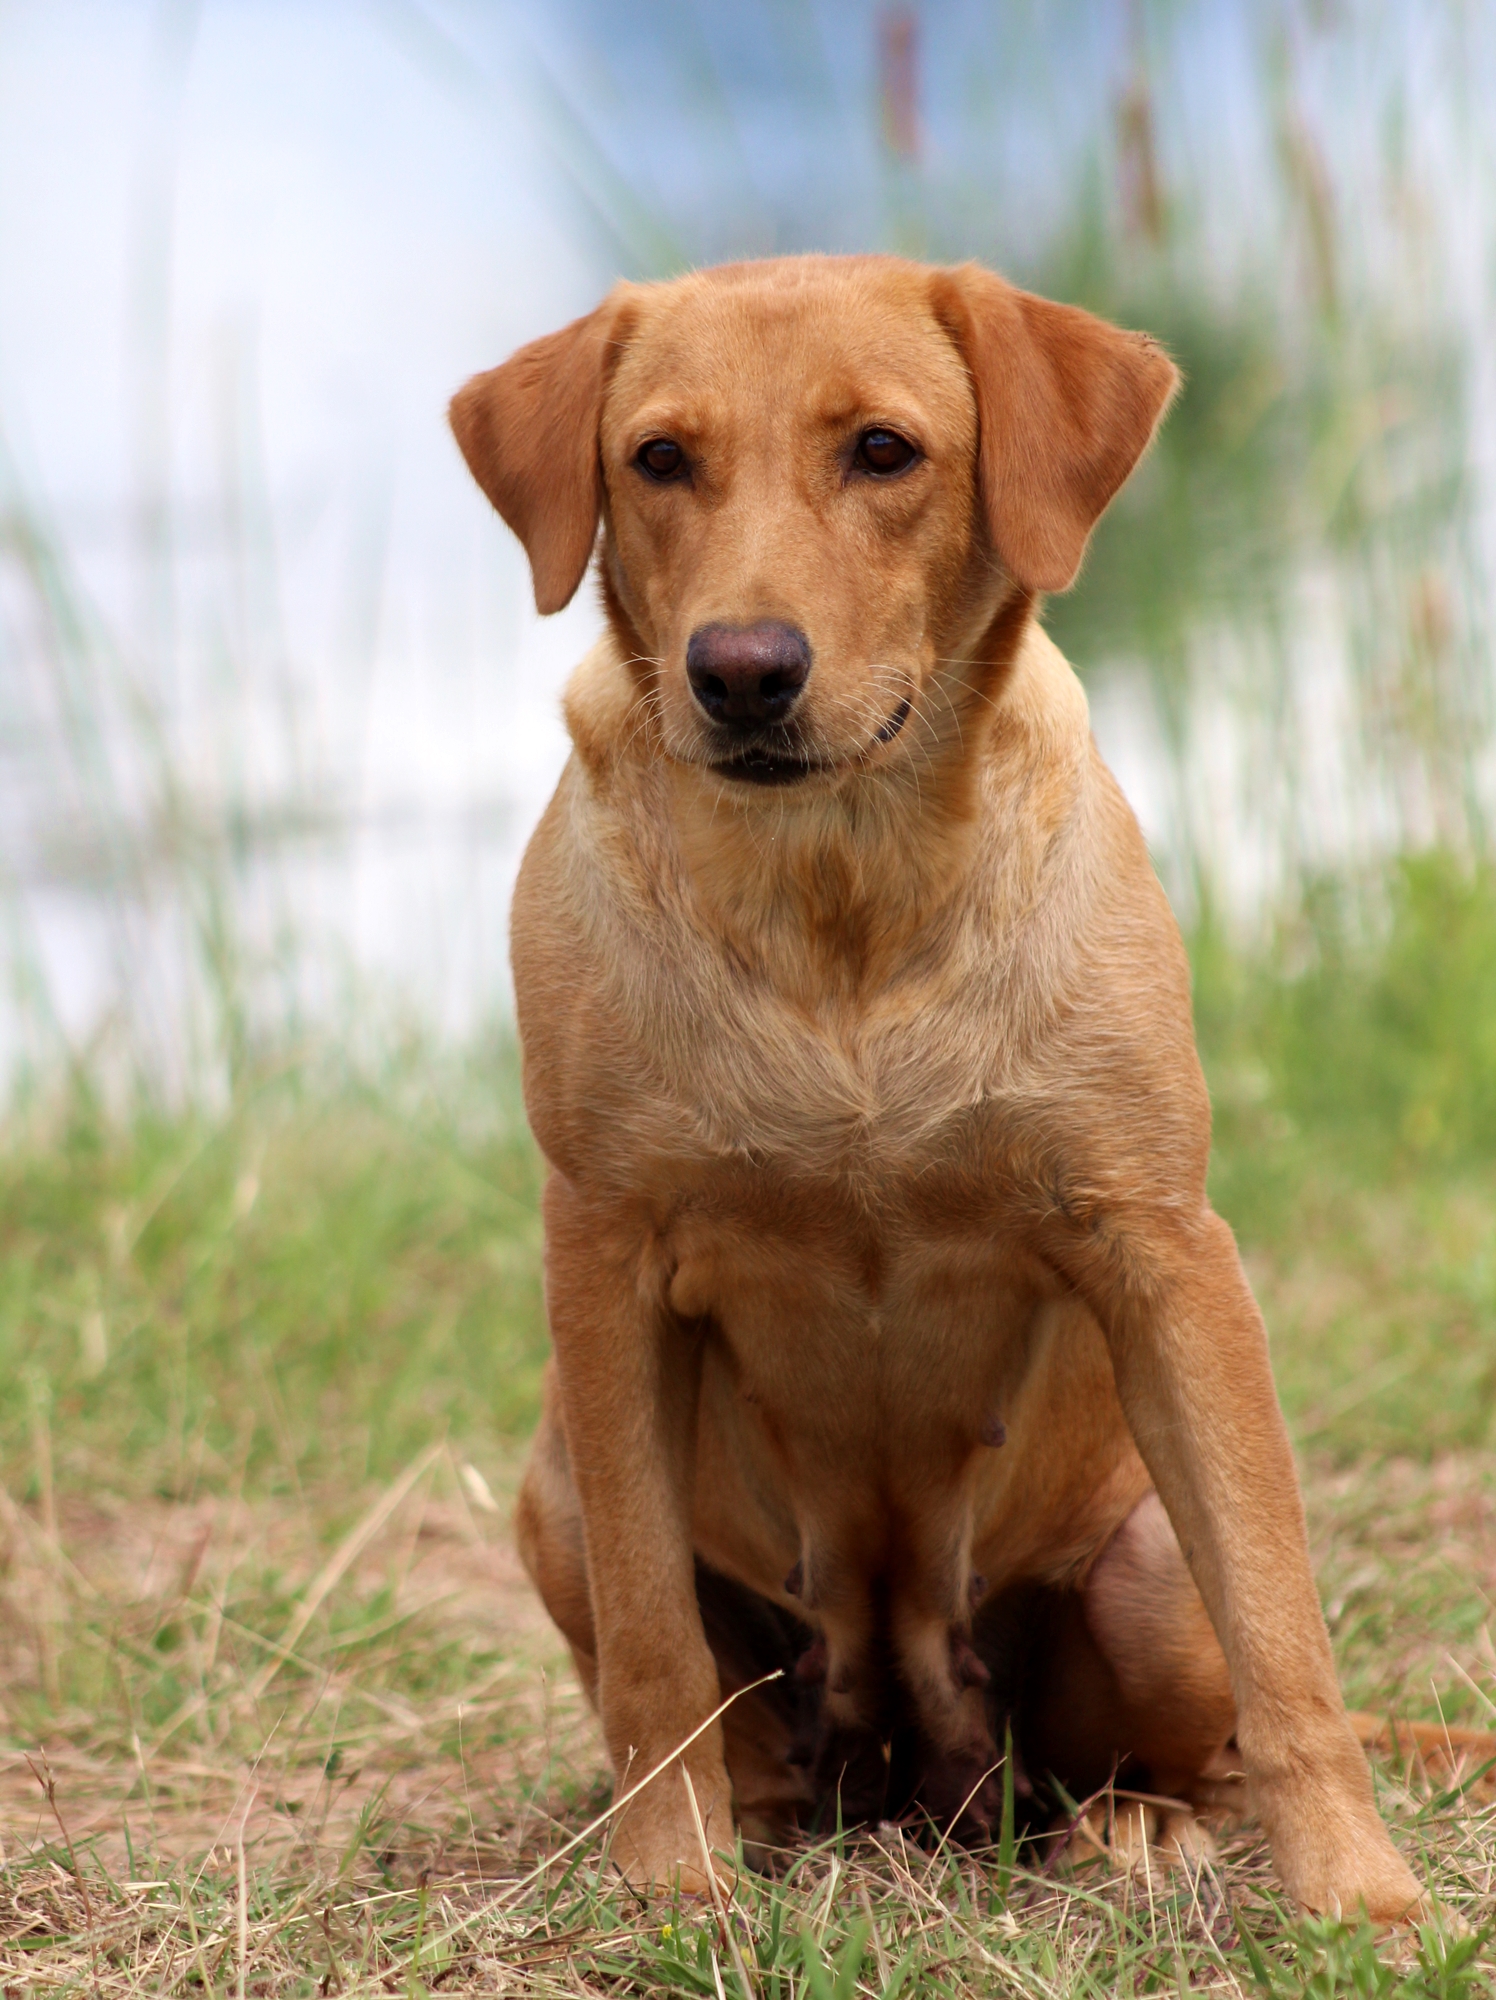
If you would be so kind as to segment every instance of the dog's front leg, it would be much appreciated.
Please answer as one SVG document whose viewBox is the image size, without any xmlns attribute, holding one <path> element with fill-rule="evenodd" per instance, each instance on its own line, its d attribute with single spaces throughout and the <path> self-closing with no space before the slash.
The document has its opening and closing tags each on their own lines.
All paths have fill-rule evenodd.
<svg viewBox="0 0 1496 2000">
<path fill-rule="evenodd" d="M 1226 1655 L 1237 1705 L 1239 1750 L 1284 1886 L 1300 1903 L 1314 1910 L 1396 1921 L 1419 1903 L 1418 1885 L 1394 1848 L 1375 1808 L 1366 1761 L 1346 1716 L 1312 1573 L 1296 1472 L 1271 1377 L 1265 1332 L 1228 1227 L 1206 1208 L 1191 1219 L 1151 1217 L 1098 1227 L 1071 1266 L 1106 1328 L 1119 1395 L 1131 1429 L 1171 1518 Z"/>
<path fill-rule="evenodd" d="M 637 1212 L 587 1196 L 555 1172 L 544 1193 L 547 1303 L 571 1467 L 581 1506 L 598 1655 L 598 1705 L 620 1795 L 672 1755 L 720 1703 L 718 1672 L 703 1631 L 694 1585 L 692 1518 L 700 1370 L 699 1336 L 670 1313 L 664 1297 L 665 1269 L 651 1228 Z M 688 1892 L 706 1889 L 703 1857 L 681 1771 L 688 1771 L 711 1850 L 731 1852 L 733 1839 L 730 1793 L 720 1723 L 713 1723 L 624 1809 L 614 1827 L 613 1854 L 631 1882 L 641 1889 L 678 1882 Z"/>
</svg>

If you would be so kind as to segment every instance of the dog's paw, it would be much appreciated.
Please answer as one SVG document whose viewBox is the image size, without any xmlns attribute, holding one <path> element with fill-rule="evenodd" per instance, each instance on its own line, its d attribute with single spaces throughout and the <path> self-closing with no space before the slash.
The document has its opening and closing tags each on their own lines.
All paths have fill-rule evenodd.
<svg viewBox="0 0 1496 2000">
<path fill-rule="evenodd" d="M 625 1836 L 614 1839 L 611 1857 L 634 1893 L 646 1899 L 671 1899 L 677 1896 L 687 1901 L 710 1900 L 714 1890 L 694 1831 L 690 1829 L 678 1845 L 667 1840 L 651 1842 L 647 1848 Z M 721 1857 L 712 1856 L 717 1891 L 725 1893 L 732 1889 L 731 1877 Z"/>
<path fill-rule="evenodd" d="M 1077 1859 L 1103 1859 L 1118 1872 L 1162 1880 L 1181 1870 L 1192 1875 L 1218 1859 L 1218 1850 L 1210 1830 L 1187 1805 L 1134 1799 L 1117 1801 L 1114 1809 L 1099 1803 L 1072 1829 L 1072 1843 Z"/>
<path fill-rule="evenodd" d="M 1262 1813 L 1283 1887 L 1303 1909 L 1317 1914 L 1353 1920 L 1363 1916 L 1379 1926 L 1417 1921 L 1429 1915 L 1429 1903 L 1415 1876 L 1401 1857 L 1369 1799 L 1338 1800 L 1320 1793 L 1311 1797 L 1293 1796 L 1260 1801 Z"/>
<path fill-rule="evenodd" d="M 704 1811 L 692 1812 L 678 1770 L 647 1787 L 642 1795 L 631 1801 L 614 1824 L 610 1855 L 632 1889 L 642 1896 L 702 1899 L 731 1888 L 734 1839 L 731 1813 L 723 1802 L 729 1794 L 724 1770 Z"/>
<path fill-rule="evenodd" d="M 1431 1913 L 1428 1900 L 1414 1875 L 1388 1841 L 1386 1854 L 1347 1864 L 1345 1857 L 1337 1857 L 1331 1864 L 1288 1878 L 1285 1870 L 1285 1886 L 1304 1909 L 1353 1921 L 1364 1916 L 1377 1926 L 1410 1924 L 1425 1920 Z"/>
</svg>

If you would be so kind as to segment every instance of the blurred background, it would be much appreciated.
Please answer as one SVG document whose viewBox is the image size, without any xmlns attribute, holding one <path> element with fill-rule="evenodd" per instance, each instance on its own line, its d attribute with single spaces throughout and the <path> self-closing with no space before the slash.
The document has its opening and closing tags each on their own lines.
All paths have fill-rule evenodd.
<svg viewBox="0 0 1496 2000">
<path fill-rule="evenodd" d="M 1474 0 L 496 0 L 0 0 L 0 1092 L 8 1109 L 0 1293 L 0 1434 L 35 1438 L 54 1397 L 81 1420 L 130 1380 L 129 1435 L 182 1470 L 194 1436 L 222 1453 L 244 1408 L 287 1478 L 357 1431 L 365 1464 L 390 1464 L 440 1422 L 524 1430 L 544 1342 L 536 1280 L 535 1167 L 517 1110 L 507 1026 L 506 905 L 519 851 L 565 756 L 558 692 L 599 622 L 590 587 L 555 621 L 535 620 L 523 557 L 470 481 L 445 430 L 445 400 L 467 375 L 591 306 L 611 283 L 735 256 L 877 247 L 991 263 L 1025 284 L 1161 335 L 1187 380 L 1157 448 L 1101 527 L 1079 586 L 1045 615 L 1086 682 L 1098 737 L 1138 812 L 1194 954 L 1198 1024 L 1218 1118 L 1214 1192 L 1256 1263 L 1299 1436 L 1344 1448 L 1496 1438 L 1496 682 L 1490 648 L 1496 556 L 1496 12 Z"/>
<path fill-rule="evenodd" d="M 782 250 L 887 247 L 934 259 L 983 258 L 1028 284 L 1162 335 L 1188 383 L 1156 454 L 1102 529 L 1081 585 L 1048 619 L 1088 682 L 1099 737 L 1135 804 L 1182 918 L 1249 946 L 1333 895 L 1353 933 L 1385 926 L 1395 863 L 1418 853 L 1474 870 L 1496 795 L 1489 619 L 1496 562 L 1496 349 L 1492 327 L 1496 20 L 1463 0 L 1132 0 L 876 7 L 861 0 L 552 0 L 545 6 L 435 0 L 10 0 L 0 11 L 0 942 L 7 981 L 0 1078 L 84 1061 L 115 1089 L 214 1093 L 290 1039 L 400 1019 L 460 1039 L 504 1009 L 506 897 L 520 846 L 563 760 L 557 690 L 598 622 L 591 591 L 545 628 L 531 613 L 522 556 L 462 472 L 442 412 L 463 377 L 591 305 L 613 280 Z"/>
</svg>

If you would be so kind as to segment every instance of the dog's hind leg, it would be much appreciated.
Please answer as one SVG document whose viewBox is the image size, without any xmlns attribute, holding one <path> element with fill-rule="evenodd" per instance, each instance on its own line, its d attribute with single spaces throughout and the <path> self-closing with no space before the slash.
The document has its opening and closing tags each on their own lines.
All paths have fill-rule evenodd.
<svg viewBox="0 0 1496 2000">
<path fill-rule="evenodd" d="M 1051 1775 L 1072 1798 L 1085 1799 L 1111 1783 L 1187 1803 L 1208 1803 L 1216 1793 L 1237 1721 L 1225 1657 L 1160 1499 L 1151 1492 L 1139 1503 L 1099 1556 L 1080 1589 L 1048 1598 L 1044 1632 L 1031 1651 L 1020 1732 L 1028 1768 L 1036 1782 Z"/>
<path fill-rule="evenodd" d="M 546 1365 L 542 1414 L 532 1445 L 516 1507 L 513 1527 L 521 1559 L 549 1614 L 566 1639 L 588 1700 L 596 1707 L 598 1675 L 596 1640 L 580 1505 L 572 1478 L 565 1437 L 560 1422 L 554 1364 Z"/>
</svg>

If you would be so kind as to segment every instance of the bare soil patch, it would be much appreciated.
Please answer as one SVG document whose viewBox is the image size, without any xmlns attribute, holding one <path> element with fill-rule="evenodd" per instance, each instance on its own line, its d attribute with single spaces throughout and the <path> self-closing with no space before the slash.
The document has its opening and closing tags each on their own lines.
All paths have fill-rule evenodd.
<svg viewBox="0 0 1496 2000">
<path fill-rule="evenodd" d="M 1379 1760 L 1383 1804 L 1444 1900 L 1450 1923 L 1388 1947 L 1338 1927 L 1305 1927 L 1278 1906 L 1262 1844 L 1251 1824 L 1221 1827 L 1221 1856 L 1181 1876 L 1148 1857 L 1131 1873 L 1079 1842 L 1064 1856 L 925 1854 L 899 1831 L 806 1849 L 777 1881 L 744 1876 L 729 1932 L 706 1911 L 645 1912 L 606 1868 L 606 1829 L 544 1866 L 606 1807 L 606 1773 L 597 1728 L 507 1536 L 507 1466 L 485 1481 L 443 1447 L 353 1505 L 341 1494 L 118 1500 L 107 1494 L 0 1501 L 0 1839 L 0 1980 L 7 1995 L 88 1987 L 99 1992 L 735 1991 L 735 1949 L 750 1991 L 821 1994 L 855 1961 L 840 1991 L 1059 1992 L 1159 1975 L 1224 1992 L 1261 1989 L 1244 1929 L 1271 1979 L 1387 1972 L 1386 1992 L 1483 1992 L 1490 1980 L 1481 1926 L 1496 1906 L 1496 1773 L 1434 1758 L 1432 1769 Z M 1351 1700 L 1396 1715 L 1496 1724 L 1496 1467 L 1485 1454 L 1311 1471 L 1307 1491 L 1316 1559 Z M 1459 1922 L 1476 1938 L 1458 1966 L 1424 1958 L 1457 1949 Z"/>
</svg>

